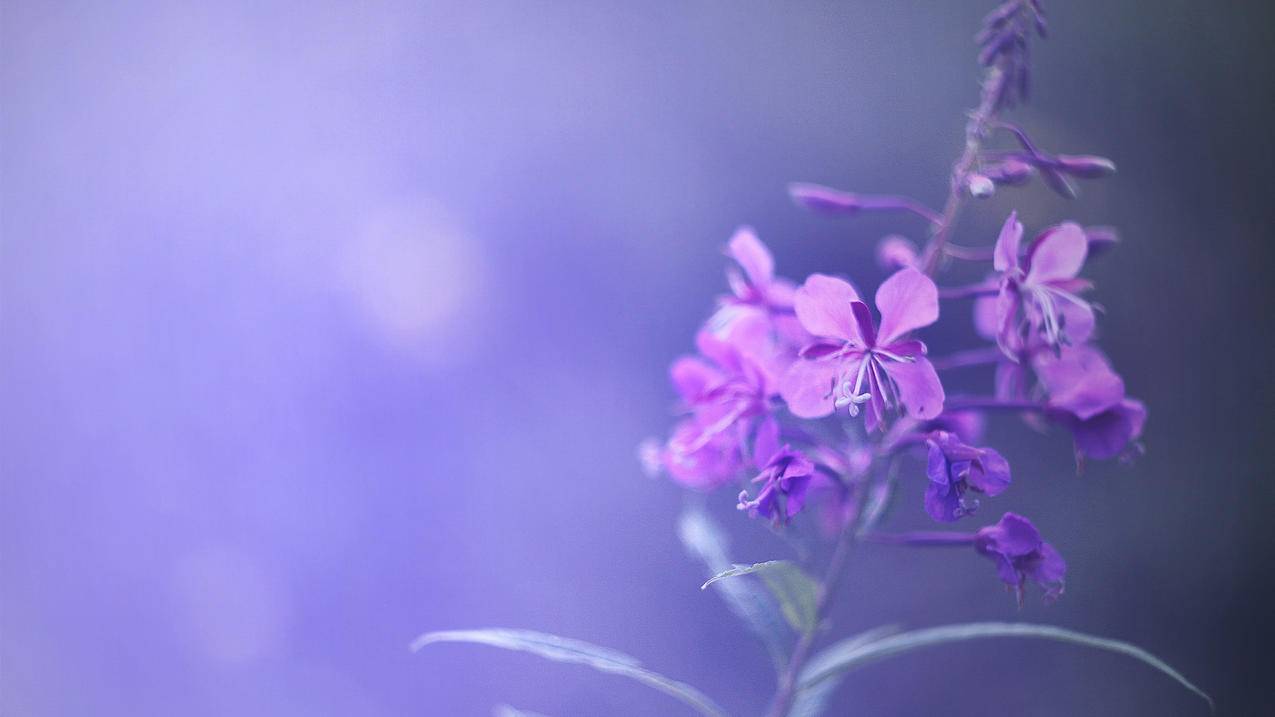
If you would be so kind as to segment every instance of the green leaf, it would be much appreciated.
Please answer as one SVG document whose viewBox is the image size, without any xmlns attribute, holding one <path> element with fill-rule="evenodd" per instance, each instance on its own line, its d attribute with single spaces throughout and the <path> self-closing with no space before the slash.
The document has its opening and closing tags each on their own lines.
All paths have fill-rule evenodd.
<svg viewBox="0 0 1275 717">
<path fill-rule="evenodd" d="M 720 581 L 718 591 L 730 610 L 762 641 L 778 671 L 783 669 L 788 660 L 788 645 L 792 640 L 784 617 L 778 604 L 763 586 L 752 581 Z M 704 563 L 711 575 L 729 570 L 731 565 L 727 557 L 728 543 L 724 533 L 700 506 L 688 506 L 679 519 L 678 532 L 684 546 L 691 555 Z"/>
<path fill-rule="evenodd" d="M 749 565 L 738 564 L 714 576 L 702 585 L 701 590 L 714 583 L 729 578 L 756 573 L 779 603 L 783 615 L 793 629 L 803 634 L 814 629 L 817 617 L 818 583 L 792 562 L 781 560 L 775 560 Z"/>
<path fill-rule="evenodd" d="M 711 717 L 724 717 L 726 713 L 708 697 L 691 686 L 670 679 L 641 667 L 639 661 L 623 653 L 579 641 L 539 632 L 519 629 L 491 628 L 487 629 L 442 631 L 423 634 L 411 644 L 411 651 L 417 651 L 430 644 L 442 642 L 462 642 L 482 644 L 510 650 L 529 652 L 554 661 L 587 665 L 597 670 L 630 678 L 682 701 L 701 714 Z"/>
<path fill-rule="evenodd" d="M 990 622 L 949 625 L 890 635 L 865 642 L 854 638 L 834 644 L 811 659 L 801 674 L 799 684 L 801 690 L 819 689 L 820 684 L 867 664 L 916 649 L 949 643 L 980 639 L 1010 637 L 1044 639 L 1073 644 L 1114 652 L 1134 658 L 1165 674 L 1206 701 L 1212 711 L 1214 703 L 1208 695 L 1169 665 L 1145 650 L 1129 643 L 1090 635 L 1054 626 L 1019 623 L 995 623 Z"/>
</svg>

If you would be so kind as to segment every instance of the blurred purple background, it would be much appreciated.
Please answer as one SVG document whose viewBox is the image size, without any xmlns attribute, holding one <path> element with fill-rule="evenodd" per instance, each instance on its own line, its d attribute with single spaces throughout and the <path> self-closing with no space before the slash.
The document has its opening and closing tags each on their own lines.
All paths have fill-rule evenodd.
<svg viewBox="0 0 1275 717">
<path fill-rule="evenodd" d="M 739 222 L 755 225 L 787 276 L 838 270 L 875 285 L 872 246 L 884 232 L 922 227 L 872 218 L 845 224 L 801 213 L 785 198 L 785 182 L 805 179 L 863 191 L 911 192 L 938 204 L 976 86 L 971 36 L 990 3 L 869 1 L 826 3 L 536 3 L 274 4 L 2 3 L 0 34 L 0 710 L 4 715 L 482 715 L 500 701 L 554 715 L 673 714 L 678 704 L 621 679 L 484 647 L 443 645 L 412 656 L 406 644 L 423 630 L 489 626 L 533 627 L 611 646 L 705 690 L 735 714 L 758 713 L 773 686 L 768 659 L 709 592 L 673 533 L 683 491 L 641 475 L 635 445 L 667 430 L 672 397 L 664 375 L 724 287 L 722 245 Z M 1077 479 L 1065 436 L 1035 436 L 1006 420 L 992 428 L 1019 481 L 993 508 L 1028 512 L 1072 565 L 1065 599 L 1016 611 L 987 564 L 970 555 L 861 550 L 835 616 L 840 630 L 978 619 L 1041 620 L 1134 641 L 1161 655 L 1219 698 L 1224 714 L 1256 714 L 1267 701 L 1272 490 L 1270 299 L 1272 16 L 1267 3 L 1051 2 L 1054 36 L 1037 48 L 1036 101 L 1017 116 L 1055 149 L 1113 156 L 1122 172 L 1070 205 L 1037 189 L 1007 193 L 970 211 L 958 234 L 965 243 L 987 243 L 1012 205 L 1035 227 L 1065 218 L 1120 226 L 1124 245 L 1094 265 L 1105 345 L 1133 392 L 1151 405 L 1146 457 L 1132 468 L 1098 463 Z M 989 642 L 935 651 L 872 667 L 846 681 L 839 703 L 862 714 L 1205 714 L 1197 699 L 1137 663 L 1058 645 Z M 737 516 L 725 492 L 709 502 L 732 531 L 739 561 L 793 556 L 787 544 Z M 895 525 L 924 525 L 917 483 L 899 506 Z"/>
</svg>

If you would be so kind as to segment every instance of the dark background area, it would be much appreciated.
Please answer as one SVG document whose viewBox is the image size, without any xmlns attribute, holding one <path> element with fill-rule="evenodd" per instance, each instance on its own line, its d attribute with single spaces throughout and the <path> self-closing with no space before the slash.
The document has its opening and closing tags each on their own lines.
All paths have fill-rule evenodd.
<svg viewBox="0 0 1275 717">
<path fill-rule="evenodd" d="M 329 715 L 486 714 L 497 701 L 554 715 L 665 714 L 675 703 L 621 679 L 483 647 L 446 645 L 412 656 L 406 644 L 423 630 L 488 626 L 537 628 L 613 647 L 706 691 L 734 714 L 759 713 L 773 686 L 768 659 L 709 592 L 673 533 L 683 491 L 640 473 L 635 446 L 670 425 L 666 371 L 724 288 L 722 246 L 738 223 L 755 225 L 787 276 L 843 271 L 871 287 L 882 277 L 871 256 L 880 235 L 922 226 L 872 217 L 844 223 L 802 213 L 786 199 L 785 183 L 803 179 L 861 191 L 906 192 L 938 205 L 977 86 L 971 37 L 991 2 L 804 3 L 162 4 L 4 2 L 0 18 L 0 712 L 9 715 L 151 714 Z M 1011 207 L 1034 229 L 1067 218 L 1120 227 L 1124 243 L 1092 265 L 1104 349 L 1151 412 L 1142 460 L 1074 472 L 1065 435 L 1035 435 L 1007 419 L 992 423 L 991 439 L 1014 465 L 1016 485 L 987 510 L 1027 513 L 1070 562 L 1067 594 L 1057 605 L 1016 608 L 976 556 L 866 548 L 856 554 L 835 617 L 838 631 L 983 619 L 1044 621 L 1134 642 L 1163 657 L 1217 698 L 1221 715 L 1270 710 L 1272 442 L 1270 298 L 1275 31 L 1270 3 L 1052 1 L 1052 38 L 1035 46 L 1035 99 L 1014 116 L 1048 148 L 1114 157 L 1121 171 L 1069 203 L 1035 188 L 1007 191 L 969 210 L 957 234 L 963 244 L 989 243 Z M 847 680 L 838 704 L 861 714 L 1205 714 L 1198 699 L 1134 661 L 1064 646 L 996 641 L 945 648 L 873 666 Z M 793 556 L 791 546 L 735 513 L 728 490 L 709 498 L 743 562 Z M 925 526 L 915 480 L 891 519 L 895 526 Z M 960 320 L 927 336 L 934 351 L 970 342 Z"/>
</svg>

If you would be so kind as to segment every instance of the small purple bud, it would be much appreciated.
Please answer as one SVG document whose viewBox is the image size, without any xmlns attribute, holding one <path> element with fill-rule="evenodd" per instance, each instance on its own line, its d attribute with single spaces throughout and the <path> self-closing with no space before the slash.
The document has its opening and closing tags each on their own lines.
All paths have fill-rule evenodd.
<svg viewBox="0 0 1275 717">
<path fill-rule="evenodd" d="M 1113 175 L 1116 171 L 1116 166 L 1114 162 L 1104 157 L 1088 155 L 1056 155 L 1057 169 L 1073 176 L 1086 179 L 1095 179 Z"/>
<path fill-rule="evenodd" d="M 982 174 L 972 173 L 966 178 L 967 189 L 973 197 L 980 199 L 984 199 L 992 196 L 995 192 L 995 185 L 992 179 Z"/>
<path fill-rule="evenodd" d="M 789 194 L 797 204 L 815 211 L 848 215 L 856 214 L 865 208 L 865 204 L 859 195 L 854 194 L 814 184 L 797 183 L 789 186 Z"/>
<path fill-rule="evenodd" d="M 915 266 L 919 255 L 919 250 L 915 243 L 901 235 L 888 235 L 879 242 L 876 251 L 876 258 L 880 267 L 888 271 L 895 271 L 908 266 Z"/>
</svg>

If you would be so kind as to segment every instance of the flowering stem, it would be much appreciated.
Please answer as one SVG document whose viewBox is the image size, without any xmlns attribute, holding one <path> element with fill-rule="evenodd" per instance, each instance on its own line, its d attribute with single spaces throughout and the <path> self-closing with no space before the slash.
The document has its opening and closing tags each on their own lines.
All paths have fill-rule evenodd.
<svg viewBox="0 0 1275 717">
<path fill-rule="evenodd" d="M 977 161 L 985 138 L 989 129 L 996 120 L 996 113 L 1006 88 L 1008 75 L 999 64 L 989 67 L 984 77 L 980 102 L 978 106 L 971 114 L 966 126 L 964 151 L 953 166 L 948 195 L 940 220 L 935 225 L 925 251 L 922 263 L 925 273 L 933 275 L 941 259 L 967 194 L 965 190 L 966 182 Z"/>
<path fill-rule="evenodd" d="M 847 560 L 855 542 L 856 532 L 854 527 L 858 520 L 850 520 L 842 530 L 823 579 L 820 583 L 816 597 L 815 619 L 811 628 L 800 636 L 787 665 L 779 679 L 777 690 L 769 712 L 769 717 L 786 717 L 796 696 L 800 673 L 813 648 L 820 623 L 824 620 L 833 596 L 840 581 Z"/>
</svg>

